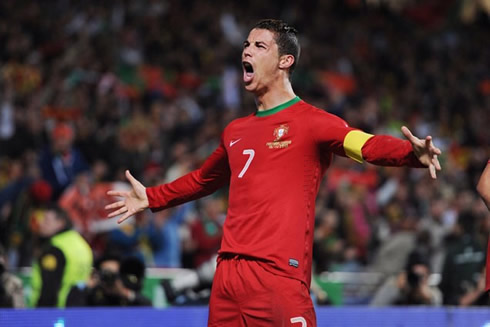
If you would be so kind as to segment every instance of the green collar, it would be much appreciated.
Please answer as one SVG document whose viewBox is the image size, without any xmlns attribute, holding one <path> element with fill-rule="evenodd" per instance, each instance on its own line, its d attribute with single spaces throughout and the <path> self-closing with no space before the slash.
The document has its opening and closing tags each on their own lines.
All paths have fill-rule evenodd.
<svg viewBox="0 0 490 327">
<path fill-rule="evenodd" d="M 257 111 L 256 114 L 257 117 L 263 117 L 271 115 L 276 113 L 295 104 L 301 100 L 297 95 L 296 97 L 284 103 L 273 108 L 261 111 Z"/>
</svg>

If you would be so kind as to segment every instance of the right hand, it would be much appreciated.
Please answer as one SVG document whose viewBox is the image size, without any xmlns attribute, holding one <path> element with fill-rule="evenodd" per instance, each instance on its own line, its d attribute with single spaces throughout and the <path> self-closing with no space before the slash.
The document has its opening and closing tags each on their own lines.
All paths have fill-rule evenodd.
<svg viewBox="0 0 490 327">
<path fill-rule="evenodd" d="M 119 201 L 114 202 L 104 207 L 107 211 L 113 209 L 113 211 L 108 214 L 109 219 L 110 218 L 123 214 L 121 218 L 119 218 L 118 222 L 119 224 L 123 222 L 130 217 L 148 208 L 149 204 L 148 198 L 146 194 L 146 189 L 144 185 L 133 177 L 127 169 L 125 174 L 132 187 L 132 191 L 121 191 L 111 190 L 107 192 L 108 195 L 122 197 L 123 199 Z"/>
<path fill-rule="evenodd" d="M 442 153 L 440 149 L 434 146 L 431 136 L 427 136 L 424 140 L 418 138 L 414 136 L 411 132 L 406 126 L 402 126 L 401 130 L 405 137 L 409 140 L 412 145 L 413 151 L 414 153 L 422 164 L 429 168 L 430 176 L 434 179 L 438 178 L 436 171 L 441 171 L 441 166 L 439 162 L 438 157 Z"/>
</svg>

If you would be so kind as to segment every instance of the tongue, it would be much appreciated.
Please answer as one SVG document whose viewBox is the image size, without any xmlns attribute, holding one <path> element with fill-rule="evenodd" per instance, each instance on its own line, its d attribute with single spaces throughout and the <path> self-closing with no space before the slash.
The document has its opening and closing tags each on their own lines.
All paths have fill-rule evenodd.
<svg viewBox="0 0 490 327">
<path fill-rule="evenodd" d="M 244 71 L 243 75 L 243 79 L 245 83 L 248 83 L 252 81 L 254 74 L 253 72 L 248 72 Z"/>
</svg>

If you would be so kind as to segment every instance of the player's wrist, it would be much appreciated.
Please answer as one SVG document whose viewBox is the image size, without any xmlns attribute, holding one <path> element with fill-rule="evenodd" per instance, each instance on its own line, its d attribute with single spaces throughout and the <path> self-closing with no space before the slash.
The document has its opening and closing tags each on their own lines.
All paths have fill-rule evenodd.
<svg viewBox="0 0 490 327">
<path fill-rule="evenodd" d="M 149 200 L 147 192 L 147 188 L 145 187 L 144 186 L 143 197 L 143 201 L 144 209 L 150 208 L 149 207 Z"/>
</svg>

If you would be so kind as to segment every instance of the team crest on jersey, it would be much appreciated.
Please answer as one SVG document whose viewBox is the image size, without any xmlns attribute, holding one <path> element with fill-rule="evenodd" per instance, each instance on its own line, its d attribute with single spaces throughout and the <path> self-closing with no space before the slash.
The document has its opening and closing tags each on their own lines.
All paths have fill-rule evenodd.
<svg viewBox="0 0 490 327">
<path fill-rule="evenodd" d="M 280 126 L 275 128 L 273 134 L 275 139 L 273 140 L 275 141 L 279 141 L 283 136 L 287 135 L 289 130 L 289 126 L 286 124 L 281 124 Z"/>
<path fill-rule="evenodd" d="M 273 132 L 274 140 L 273 142 L 267 142 L 266 145 L 267 145 L 269 149 L 275 149 L 286 148 L 291 144 L 291 140 L 281 141 L 281 140 L 284 136 L 288 134 L 289 130 L 289 126 L 286 124 L 281 124 L 280 126 L 275 128 Z"/>
</svg>

